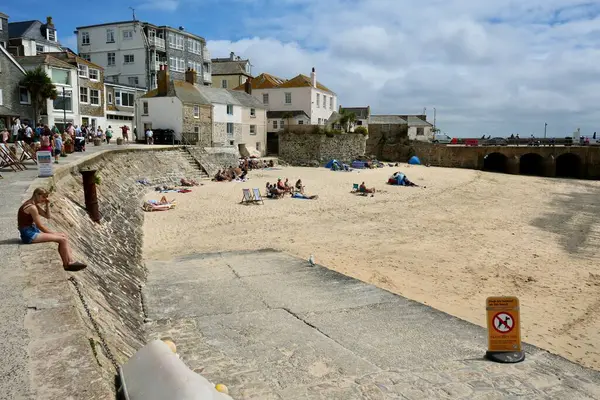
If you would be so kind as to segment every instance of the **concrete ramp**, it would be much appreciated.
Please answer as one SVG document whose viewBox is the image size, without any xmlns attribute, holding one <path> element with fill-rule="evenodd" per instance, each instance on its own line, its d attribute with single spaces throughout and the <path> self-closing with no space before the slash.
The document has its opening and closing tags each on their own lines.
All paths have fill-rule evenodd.
<svg viewBox="0 0 600 400">
<path fill-rule="evenodd" d="M 210 254 L 185 257 L 170 261 L 148 263 L 149 279 L 144 291 L 147 314 L 151 319 L 149 339 L 169 336 L 177 343 L 180 356 L 192 370 L 201 371 L 210 381 L 226 383 L 234 399 L 460 399 L 539 398 L 600 399 L 600 373 L 584 368 L 532 346 L 524 346 L 528 356 L 524 363 L 511 365 L 495 364 L 484 360 L 486 333 L 484 329 L 430 308 L 319 266 L 311 267 L 307 261 L 274 251 Z"/>
</svg>

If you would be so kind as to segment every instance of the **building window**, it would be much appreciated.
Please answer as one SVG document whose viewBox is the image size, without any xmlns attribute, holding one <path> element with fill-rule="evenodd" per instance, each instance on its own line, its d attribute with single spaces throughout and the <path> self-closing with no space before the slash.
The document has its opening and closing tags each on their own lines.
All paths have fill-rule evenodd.
<svg viewBox="0 0 600 400">
<path fill-rule="evenodd" d="M 285 123 L 285 122 L 286 121 L 282 120 L 280 122 L 280 126 L 283 130 Z"/>
<path fill-rule="evenodd" d="M 82 64 L 78 64 L 78 76 L 84 78 L 88 78 L 88 68 L 87 66 Z"/>
<path fill-rule="evenodd" d="M 115 43 L 114 33 L 114 29 L 107 29 L 106 32 L 106 43 Z"/>
<path fill-rule="evenodd" d="M 127 64 L 133 64 L 134 62 L 134 55 L 132 54 L 128 54 L 124 55 L 124 63 Z"/>
<path fill-rule="evenodd" d="M 109 104 L 113 104 L 113 97 L 112 93 L 108 93 L 107 96 L 108 105 Z"/>
<path fill-rule="evenodd" d="M 23 87 L 19 87 L 19 92 L 20 104 L 31 104 L 31 101 L 30 94 L 27 89 Z"/>
<path fill-rule="evenodd" d="M 318 125 L 321 125 L 322 121 L 322 119 L 320 118 L 318 118 Z"/>
<path fill-rule="evenodd" d="M 196 105 L 195 105 L 193 109 L 193 117 L 195 118 L 199 118 L 200 116 L 200 107 Z"/>
<path fill-rule="evenodd" d="M 107 65 L 110 66 L 114 66 L 116 63 L 116 56 L 114 52 L 111 52 L 107 53 Z"/>
<path fill-rule="evenodd" d="M 83 59 L 89 62 L 91 62 L 91 55 L 87 53 L 80 53 L 79 56 Z"/>
<path fill-rule="evenodd" d="M 47 40 L 55 42 L 56 40 L 56 31 L 53 29 L 47 29 Z"/>
<path fill-rule="evenodd" d="M 131 30 L 124 30 L 123 33 L 123 40 L 132 40 L 133 38 L 133 31 Z"/>
<path fill-rule="evenodd" d="M 263 94 L 263 104 L 269 104 L 269 95 L 270 94 L 267 93 Z"/>
<path fill-rule="evenodd" d="M 97 69 L 89 68 L 89 79 L 92 80 L 96 80 L 96 82 L 99 78 L 99 70 Z"/>
<path fill-rule="evenodd" d="M 3 100 L 2 89 L 0 89 L 0 105 L 3 105 Z M 0 121 L 0 126 L 2 126 L 2 124 Z M 1 27 L 0 29 L 1 31 Z"/>
<path fill-rule="evenodd" d="M 90 41 L 89 32 L 82 32 L 82 45 L 89 45 L 90 43 Z"/>
<path fill-rule="evenodd" d="M 233 127 L 233 123 L 227 123 L 227 136 L 231 138 L 232 136 L 233 138 L 233 131 L 234 131 Z"/>
<path fill-rule="evenodd" d="M 172 71 L 176 71 L 177 69 L 177 65 L 176 58 L 174 57 L 169 57 L 169 64 L 170 68 Z"/>
<path fill-rule="evenodd" d="M 199 133 L 199 128 L 200 127 L 196 126 L 194 128 L 194 133 L 197 133 L 195 134 Z"/>
<path fill-rule="evenodd" d="M 72 95 L 71 91 L 65 91 L 63 97 L 63 93 L 62 91 L 58 91 L 58 95 L 56 99 L 54 100 L 53 105 L 53 106 L 55 110 L 59 110 L 72 111 Z"/>
<path fill-rule="evenodd" d="M 178 60 L 178 71 L 181 72 L 185 72 L 185 59 L 181 58 L 179 59 Z"/>
<path fill-rule="evenodd" d="M 183 50 L 184 48 L 185 38 L 181 35 L 176 35 L 176 48 L 180 50 Z"/>
<path fill-rule="evenodd" d="M 292 102 L 292 94 L 288 92 L 286 93 L 285 94 L 285 104 L 291 104 Z"/>
<path fill-rule="evenodd" d="M 261 144 L 260 142 L 256 142 L 256 149 L 257 151 L 261 151 Z"/>
<path fill-rule="evenodd" d="M 88 103 L 88 88 L 86 87 L 80 87 L 80 102 L 83 103 Z"/>
<path fill-rule="evenodd" d="M 326 109 L 327 107 L 327 96 L 325 95 L 323 95 L 323 108 Z"/>
<path fill-rule="evenodd" d="M 255 108 L 251 108 L 250 111 L 250 116 L 252 117 L 256 117 L 256 112 Z"/>
<path fill-rule="evenodd" d="M 330 97 L 329 108 L 332 109 L 333 109 L 333 97 Z"/>
<path fill-rule="evenodd" d="M 232 115 L 234 114 L 233 109 L 233 105 L 228 104 L 227 107 L 227 113 L 228 115 Z"/>
<path fill-rule="evenodd" d="M 149 103 L 146 101 L 144 101 L 143 104 L 143 115 L 148 115 L 149 113 Z"/>
<path fill-rule="evenodd" d="M 298 120 L 298 125 L 303 125 L 304 124 L 304 120 Z"/>
<path fill-rule="evenodd" d="M 53 83 L 68 85 L 70 84 L 70 72 L 71 71 L 62 69 L 52 68 L 51 72 L 51 76 Z"/>
<path fill-rule="evenodd" d="M 320 95 L 318 92 L 316 95 L 316 107 L 319 108 L 320 106 Z"/>
<path fill-rule="evenodd" d="M 228 89 L 227 88 L 227 81 L 228 80 L 224 79 L 222 81 L 222 88 Z"/>
<path fill-rule="evenodd" d="M 94 89 L 90 89 L 90 104 L 95 105 L 100 105 L 100 95 L 99 90 Z"/>
<path fill-rule="evenodd" d="M 251 135 L 255 135 L 256 133 L 256 125 L 250 125 L 250 133 Z"/>
<path fill-rule="evenodd" d="M 419 136 L 423 136 L 424 134 L 424 128 L 420 127 L 422 128 L 417 128 L 417 135 Z"/>
<path fill-rule="evenodd" d="M 115 91 L 115 103 L 117 106 L 132 107 L 134 106 L 134 94 L 132 93 L 125 92 Z"/>
<path fill-rule="evenodd" d="M 36 44 L 36 54 L 44 53 L 44 46 L 42 45 Z"/>
<path fill-rule="evenodd" d="M 137 77 L 128 77 L 128 81 L 129 85 L 136 86 L 139 84 L 139 78 Z"/>
<path fill-rule="evenodd" d="M 278 127 L 278 125 L 277 120 L 274 120 L 273 123 L 273 129 L 277 129 Z"/>
</svg>

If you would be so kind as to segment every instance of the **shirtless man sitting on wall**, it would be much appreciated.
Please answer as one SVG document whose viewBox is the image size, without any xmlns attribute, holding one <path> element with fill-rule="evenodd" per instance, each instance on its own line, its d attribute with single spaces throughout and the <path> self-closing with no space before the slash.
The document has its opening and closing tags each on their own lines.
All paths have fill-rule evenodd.
<svg viewBox="0 0 600 400">
<path fill-rule="evenodd" d="M 85 264 L 74 261 L 66 234 L 57 232 L 53 232 L 43 225 L 41 216 L 50 219 L 49 193 L 46 189 L 40 188 L 36 188 L 31 198 L 25 202 L 18 210 L 18 227 L 21 239 L 24 244 L 52 242 L 58 243 L 58 250 L 63 263 L 64 269 L 68 271 L 78 271 L 87 268 Z"/>
</svg>

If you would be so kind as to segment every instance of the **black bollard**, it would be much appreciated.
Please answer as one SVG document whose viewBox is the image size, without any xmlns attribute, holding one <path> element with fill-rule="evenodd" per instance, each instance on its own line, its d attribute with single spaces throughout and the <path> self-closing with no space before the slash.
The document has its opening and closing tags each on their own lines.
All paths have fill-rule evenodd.
<svg viewBox="0 0 600 400">
<path fill-rule="evenodd" d="M 85 201 L 86 209 L 92 221 L 99 223 L 101 219 L 99 211 L 96 190 L 96 177 L 95 179 L 96 170 L 79 170 L 83 178 L 83 185 Z"/>
</svg>

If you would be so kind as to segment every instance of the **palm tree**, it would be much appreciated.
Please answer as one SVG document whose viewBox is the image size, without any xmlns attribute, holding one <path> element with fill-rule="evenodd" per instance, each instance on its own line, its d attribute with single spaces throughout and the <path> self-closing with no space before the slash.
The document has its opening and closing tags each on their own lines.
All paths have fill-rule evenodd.
<svg viewBox="0 0 600 400">
<path fill-rule="evenodd" d="M 340 114 L 340 118 L 338 120 L 338 124 L 340 124 L 343 128 L 346 133 L 348 133 L 354 124 L 356 120 L 356 116 L 354 112 L 350 112 L 346 110 L 342 109 Z"/>
<path fill-rule="evenodd" d="M 58 94 L 52 80 L 42 68 L 40 65 L 35 70 L 28 70 L 23 78 L 20 82 L 20 85 L 26 88 L 29 92 L 31 96 L 31 100 L 34 111 L 34 123 L 38 123 L 38 113 L 42 108 L 46 100 L 49 99 L 55 100 L 57 98 Z"/>
</svg>

